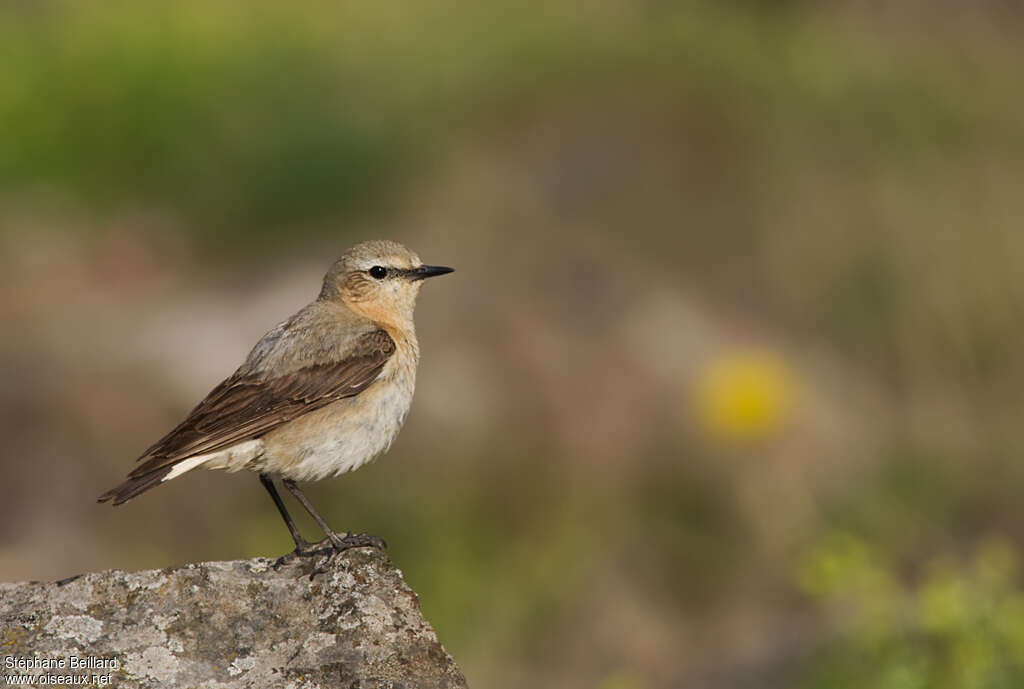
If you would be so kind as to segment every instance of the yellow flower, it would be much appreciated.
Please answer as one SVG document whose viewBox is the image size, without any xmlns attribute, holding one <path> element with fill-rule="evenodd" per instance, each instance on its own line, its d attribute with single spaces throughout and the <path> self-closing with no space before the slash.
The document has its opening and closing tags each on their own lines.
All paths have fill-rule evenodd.
<svg viewBox="0 0 1024 689">
<path fill-rule="evenodd" d="M 723 355 L 710 362 L 699 378 L 695 390 L 695 408 L 701 427 L 715 439 L 730 441 L 744 441 L 762 438 L 775 432 L 785 423 L 793 409 L 796 384 L 792 372 L 781 358 L 769 351 L 739 351 Z"/>
</svg>

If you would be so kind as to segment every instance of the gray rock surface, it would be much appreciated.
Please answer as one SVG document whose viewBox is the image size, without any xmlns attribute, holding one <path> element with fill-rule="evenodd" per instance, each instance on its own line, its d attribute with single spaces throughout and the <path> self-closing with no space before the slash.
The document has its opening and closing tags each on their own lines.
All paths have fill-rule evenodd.
<svg viewBox="0 0 1024 689">
<path fill-rule="evenodd" d="M 274 560 L 259 558 L 246 561 L 212 562 L 133 573 L 111 571 L 87 574 L 67 583 L 0 583 L 0 675 L 34 675 L 41 685 L 40 675 L 65 676 L 64 685 L 136 687 L 232 689 L 273 687 L 295 689 L 334 688 L 465 688 L 466 681 L 420 612 L 418 599 L 383 552 L 370 548 L 353 549 L 334 557 L 305 558 L 274 569 Z"/>
</svg>

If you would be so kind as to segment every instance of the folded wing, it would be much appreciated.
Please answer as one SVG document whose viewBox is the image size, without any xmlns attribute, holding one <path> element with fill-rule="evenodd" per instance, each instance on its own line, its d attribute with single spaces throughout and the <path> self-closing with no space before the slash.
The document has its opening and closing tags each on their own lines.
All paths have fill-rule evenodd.
<svg viewBox="0 0 1024 689">
<path fill-rule="evenodd" d="M 143 462 L 131 472 L 127 481 L 99 497 L 100 503 L 112 499 L 119 504 L 158 484 L 178 463 L 195 456 L 216 452 L 259 437 L 280 425 L 339 400 L 357 395 L 364 390 L 377 378 L 395 350 L 395 343 L 385 330 L 376 330 L 360 337 L 345 358 L 336 362 L 320 363 L 301 368 L 283 376 L 267 379 L 251 374 L 236 374 L 224 381 L 190 412 L 186 419 L 146 451 L 137 461 Z"/>
</svg>

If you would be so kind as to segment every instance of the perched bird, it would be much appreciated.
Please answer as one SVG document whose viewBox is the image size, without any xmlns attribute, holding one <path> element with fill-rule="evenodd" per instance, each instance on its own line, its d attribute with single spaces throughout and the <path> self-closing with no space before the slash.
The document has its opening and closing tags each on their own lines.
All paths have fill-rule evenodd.
<svg viewBox="0 0 1024 689">
<path fill-rule="evenodd" d="M 354 470 L 388 449 L 407 415 L 413 394 L 419 353 L 413 320 L 415 302 L 423 279 L 452 272 L 452 268 L 422 264 L 417 255 L 397 242 L 376 240 L 361 243 L 348 250 L 327 272 L 318 298 L 262 337 L 235 373 L 212 390 L 179 425 L 143 453 L 127 480 L 98 498 L 119 505 L 149 489 L 198 467 L 234 472 L 245 468 L 258 474 L 295 540 L 297 554 L 312 554 L 315 546 L 304 540 L 276 490 L 273 479 L 277 477 L 318 523 L 336 550 L 365 545 L 383 546 L 383 540 L 367 534 L 335 534 L 299 489 L 295 482 L 319 480 Z"/>
</svg>

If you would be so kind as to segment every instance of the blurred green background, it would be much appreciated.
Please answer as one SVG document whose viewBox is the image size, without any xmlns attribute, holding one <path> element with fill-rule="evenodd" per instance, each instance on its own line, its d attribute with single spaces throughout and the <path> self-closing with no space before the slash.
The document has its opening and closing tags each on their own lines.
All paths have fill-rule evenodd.
<svg viewBox="0 0 1024 689">
<path fill-rule="evenodd" d="M 333 525 L 382 535 L 447 647 L 475 686 L 628 689 L 675 687 L 836 689 L 1005 688 L 1024 686 L 1024 585 L 1021 574 L 1024 431 L 1020 422 L 1024 304 L 1024 12 L 1015 2 L 801 1 L 479 3 L 61 2 L 39 0 L 0 4 L 0 403 L 0 579 L 52 579 L 92 569 L 139 568 L 284 553 L 290 538 L 254 476 L 192 473 L 116 510 L 93 501 L 123 477 L 135 457 L 236 366 L 259 336 L 317 294 L 323 271 L 351 242 L 388 236 L 459 272 L 424 289 L 417 315 L 422 352 L 417 398 L 405 429 L 387 456 L 354 474 L 308 489 Z"/>
</svg>

